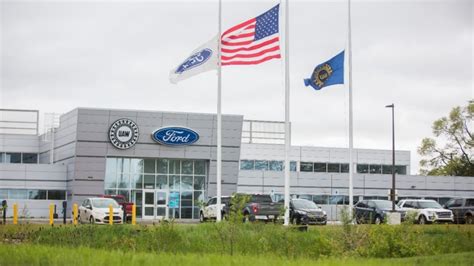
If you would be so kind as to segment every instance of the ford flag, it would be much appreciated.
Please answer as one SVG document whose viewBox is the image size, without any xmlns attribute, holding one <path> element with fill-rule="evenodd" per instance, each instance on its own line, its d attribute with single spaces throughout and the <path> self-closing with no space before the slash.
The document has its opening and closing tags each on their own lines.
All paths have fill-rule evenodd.
<svg viewBox="0 0 474 266">
<path fill-rule="evenodd" d="M 210 70 L 217 69 L 217 36 L 212 39 L 192 52 L 186 59 L 171 71 L 169 76 L 171 83 L 175 84 L 179 81 L 186 79 L 193 76 Z"/>
<path fill-rule="evenodd" d="M 304 80 L 305 86 L 312 86 L 315 90 L 319 90 L 324 87 L 336 84 L 344 84 L 344 51 L 343 51 L 337 55 L 329 60 L 315 67 L 312 74 L 310 78 Z"/>
</svg>

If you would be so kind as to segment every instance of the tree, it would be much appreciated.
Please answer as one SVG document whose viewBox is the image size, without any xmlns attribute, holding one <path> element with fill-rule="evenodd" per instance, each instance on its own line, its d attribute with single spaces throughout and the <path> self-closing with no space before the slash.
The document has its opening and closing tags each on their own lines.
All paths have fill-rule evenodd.
<svg viewBox="0 0 474 266">
<path fill-rule="evenodd" d="M 432 127 L 433 133 L 437 140 L 430 138 L 424 138 L 418 148 L 418 153 L 424 157 L 420 162 L 420 173 L 424 175 L 464 176 L 474 176 L 474 134 L 473 130 L 474 112 L 474 102 L 472 99 L 466 107 L 454 107 L 450 112 L 448 117 L 443 117 L 435 121 Z M 438 143 L 442 143 L 445 145 L 441 147 Z"/>
</svg>

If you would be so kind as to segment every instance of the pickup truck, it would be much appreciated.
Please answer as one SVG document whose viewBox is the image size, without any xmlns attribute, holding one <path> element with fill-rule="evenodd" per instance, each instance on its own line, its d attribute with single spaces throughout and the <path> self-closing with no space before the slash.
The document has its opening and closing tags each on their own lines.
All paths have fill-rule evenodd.
<svg viewBox="0 0 474 266">
<path fill-rule="evenodd" d="M 212 197 L 209 201 L 202 206 L 200 210 L 200 222 L 204 222 L 209 219 L 216 219 L 218 207 L 217 206 L 217 197 Z M 227 196 L 222 196 L 221 199 L 221 215 L 222 219 L 226 219 L 226 218 L 229 213 L 229 207 L 230 205 L 231 197 Z"/>
<path fill-rule="evenodd" d="M 277 221 L 282 209 L 283 205 L 282 203 L 273 202 L 273 201 L 270 195 L 262 194 L 250 194 L 250 200 L 243 209 L 244 222 L 261 220 L 266 221 Z"/>
<path fill-rule="evenodd" d="M 452 211 L 454 216 L 454 222 L 456 223 L 460 223 L 473 224 L 474 222 L 474 198 L 454 198 L 450 200 L 443 206 L 446 208 Z"/>
<path fill-rule="evenodd" d="M 100 197 L 106 198 L 110 198 L 115 200 L 118 204 L 122 206 L 123 211 L 126 213 L 127 219 L 127 220 L 131 220 L 132 213 L 133 203 L 127 201 L 126 197 L 123 195 L 103 195 Z"/>
</svg>

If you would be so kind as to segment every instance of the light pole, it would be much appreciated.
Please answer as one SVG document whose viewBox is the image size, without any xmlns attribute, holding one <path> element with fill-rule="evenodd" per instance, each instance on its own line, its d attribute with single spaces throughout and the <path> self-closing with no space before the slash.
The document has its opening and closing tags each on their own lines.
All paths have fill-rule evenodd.
<svg viewBox="0 0 474 266">
<path fill-rule="evenodd" d="M 391 193 L 392 207 L 392 212 L 395 212 L 395 139 L 394 120 L 394 104 L 392 103 L 391 105 L 387 105 L 384 107 L 389 108 L 393 109 L 392 110 L 392 189 L 390 195 Z"/>
</svg>

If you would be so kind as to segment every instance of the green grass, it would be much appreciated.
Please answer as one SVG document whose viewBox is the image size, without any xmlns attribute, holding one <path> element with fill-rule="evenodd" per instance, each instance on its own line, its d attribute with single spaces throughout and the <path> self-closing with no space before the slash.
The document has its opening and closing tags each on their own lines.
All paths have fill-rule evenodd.
<svg viewBox="0 0 474 266">
<path fill-rule="evenodd" d="M 386 225 L 375 226 L 371 225 L 355 226 L 325 226 L 311 227 L 308 232 L 301 232 L 292 228 L 286 228 L 280 225 L 250 224 L 209 223 L 192 226 L 185 226 L 177 224 L 168 224 L 156 226 L 94 226 L 88 225 L 70 226 L 51 226 L 42 225 L 0 226 L 0 242 L 8 243 L 34 244 L 60 247 L 79 248 L 85 247 L 107 251 L 140 252 L 159 254 L 214 255 L 261 256 L 294 259 L 316 259 L 329 257 L 342 258 L 397 258 L 467 252 L 474 252 L 474 225 L 431 225 L 427 226 L 411 225 L 390 226 Z"/>
<path fill-rule="evenodd" d="M 356 265 L 372 266 L 389 265 L 473 265 L 474 257 L 474 252 L 470 252 L 421 257 L 391 259 L 337 258 L 325 258 L 316 260 L 306 259 L 292 259 L 284 257 L 244 256 L 240 255 L 236 256 L 209 254 L 176 254 L 164 253 L 156 254 L 152 253 L 132 252 L 98 250 L 84 247 L 77 248 L 22 244 L 23 245 L 10 245 L 0 244 L 0 265 L 101 265 L 122 265 L 126 266 L 141 265 L 252 265 L 266 266 L 285 265 L 291 266 L 318 265 L 328 266 L 343 265 L 347 266 Z"/>
</svg>

